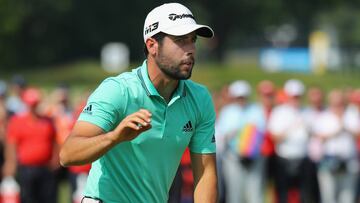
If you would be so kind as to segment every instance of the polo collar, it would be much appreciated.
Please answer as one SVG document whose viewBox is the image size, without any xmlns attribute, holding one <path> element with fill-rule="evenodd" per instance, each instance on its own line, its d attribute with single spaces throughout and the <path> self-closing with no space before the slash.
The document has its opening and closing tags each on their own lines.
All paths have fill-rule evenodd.
<svg viewBox="0 0 360 203">
<path fill-rule="evenodd" d="M 136 70 L 137 75 L 140 80 L 141 84 L 146 92 L 147 95 L 150 96 L 161 96 L 156 89 L 150 79 L 148 75 L 147 60 L 144 60 L 143 64 Z M 174 93 L 173 98 L 177 98 L 186 96 L 185 80 L 180 80 L 177 88 Z"/>
</svg>

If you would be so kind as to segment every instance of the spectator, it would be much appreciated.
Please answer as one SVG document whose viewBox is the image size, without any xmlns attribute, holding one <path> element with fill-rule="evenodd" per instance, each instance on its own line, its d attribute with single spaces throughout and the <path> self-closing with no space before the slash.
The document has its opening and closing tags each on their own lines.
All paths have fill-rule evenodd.
<svg viewBox="0 0 360 203">
<path fill-rule="evenodd" d="M 57 143 L 61 145 L 69 134 L 75 121 L 74 118 L 72 106 L 70 104 L 69 87 L 65 84 L 59 84 L 55 90 L 53 92 L 51 96 L 52 97 L 52 101 L 47 107 L 46 113 L 53 119 L 55 125 L 56 131 L 56 137 Z"/>
<path fill-rule="evenodd" d="M 304 172 L 307 174 L 305 179 L 309 181 L 307 184 L 309 186 L 307 189 L 307 194 L 308 199 L 305 201 L 315 203 L 320 202 L 320 194 L 318 181 L 317 174 L 317 164 L 320 158 L 321 150 L 321 140 L 315 135 L 314 130 L 316 127 L 316 122 L 324 111 L 325 111 L 325 107 L 326 109 L 324 96 L 325 97 L 324 91 L 320 87 L 316 86 L 313 86 L 309 88 L 307 95 L 308 104 L 304 110 L 305 119 L 307 123 L 309 133 L 308 156 Z"/>
<path fill-rule="evenodd" d="M 276 90 L 275 86 L 272 81 L 266 80 L 262 80 L 264 81 L 260 81 L 257 87 L 257 91 L 258 99 L 259 103 L 257 104 L 260 105 L 262 109 L 267 123 L 269 118 L 271 114 L 271 112 L 275 104 L 276 94 Z M 269 131 L 267 130 L 265 134 L 264 141 L 262 147 L 262 154 L 267 157 L 273 156 L 275 153 L 274 144 L 271 136 Z"/>
<path fill-rule="evenodd" d="M 27 111 L 14 115 L 10 120 L 8 124 L 7 135 L 7 140 L 5 150 L 5 162 L 2 175 L 15 177 L 17 168 L 18 172 L 18 176 L 21 189 L 21 201 L 25 203 L 56 202 L 57 198 L 53 170 L 59 166 L 58 155 L 55 139 L 55 130 L 52 122 L 50 119 L 39 114 L 37 106 L 41 101 L 41 95 L 40 90 L 33 88 L 28 88 L 23 92 L 22 97 L 23 102 L 27 105 Z"/>
<path fill-rule="evenodd" d="M 279 105 L 274 108 L 269 119 L 269 130 L 275 143 L 275 148 L 277 156 L 276 159 L 276 166 L 277 168 L 275 181 L 277 190 L 279 195 L 279 203 L 285 203 L 291 200 L 289 197 L 299 199 L 298 196 L 288 195 L 289 192 L 295 192 L 292 194 L 298 194 L 297 192 L 300 188 L 301 202 L 305 202 L 306 191 L 305 178 L 303 173 L 306 159 L 307 151 L 308 134 L 305 119 L 302 111 L 301 100 L 302 96 L 304 93 L 305 88 L 302 82 L 295 79 L 291 79 L 286 82 L 284 86 L 284 92 L 286 93 L 287 99 L 284 103 Z"/>
<path fill-rule="evenodd" d="M 346 203 L 353 203 L 355 200 L 356 179 L 358 174 L 358 169 L 359 167 L 356 152 L 355 137 L 353 136 L 360 133 L 360 127 L 359 118 L 355 111 L 346 107 L 346 99 L 344 94 L 341 90 L 335 89 L 330 92 L 328 98 L 329 108 L 316 120 L 314 132 L 317 137 L 322 140 L 322 148 L 318 171 L 318 175 L 322 202 L 327 203 L 333 203 L 337 202 Z"/>
<path fill-rule="evenodd" d="M 264 139 L 262 144 L 261 153 L 265 160 L 265 170 L 264 175 L 265 180 L 261 182 L 265 182 L 265 186 L 267 190 L 265 192 L 266 198 L 269 199 L 269 202 L 276 202 L 276 195 L 275 190 L 273 184 L 275 176 L 276 167 L 275 166 L 275 147 L 274 142 L 270 133 L 268 129 L 265 129 Z M 257 93 L 258 105 L 262 110 L 265 121 L 265 124 L 267 127 L 269 118 L 276 101 L 276 97 L 277 91 L 275 86 L 272 81 L 267 80 L 263 80 L 258 83 L 257 88 Z"/>
<path fill-rule="evenodd" d="M 70 104 L 69 87 L 65 84 L 61 83 L 53 91 L 50 96 L 50 100 L 48 104 L 45 108 L 46 115 L 50 117 L 54 123 L 55 128 L 56 132 L 56 141 L 59 146 L 61 146 L 65 140 L 68 135 L 69 135 L 75 121 L 72 107 Z M 56 184 L 59 188 L 60 183 L 65 180 L 70 180 L 71 191 L 72 197 L 74 193 L 76 186 L 76 175 L 74 175 L 69 172 L 69 168 L 59 167 L 59 169 L 55 171 Z"/>
<path fill-rule="evenodd" d="M 261 108 L 258 108 L 249 104 L 249 98 L 251 94 L 251 86 L 245 81 L 238 80 L 232 83 L 229 87 L 229 94 L 234 100 L 234 102 L 224 107 L 219 116 L 219 120 L 217 124 L 220 139 L 225 140 L 226 146 L 223 159 L 223 171 L 226 189 L 226 202 L 263 202 L 264 169 L 265 163 L 261 153 L 261 146 L 264 137 L 265 123 L 265 115 Z"/>
<path fill-rule="evenodd" d="M 226 192 L 225 183 L 222 166 L 223 153 L 225 146 L 224 139 L 221 135 L 221 132 L 218 132 L 219 130 L 221 131 L 221 129 L 224 124 L 218 124 L 225 121 L 226 118 L 224 116 L 219 116 L 225 113 L 223 112 L 222 112 L 224 108 L 223 107 L 230 103 L 233 98 L 229 95 L 229 90 L 228 92 L 229 87 L 228 85 L 224 85 L 219 92 L 213 93 L 213 97 L 216 114 L 215 130 L 216 142 L 216 146 L 217 150 L 216 157 L 218 176 L 218 185 L 219 199 L 219 203 L 224 203 L 226 199 L 225 196 Z M 223 117 L 222 118 L 223 121 L 219 122 L 219 117 Z"/>
</svg>

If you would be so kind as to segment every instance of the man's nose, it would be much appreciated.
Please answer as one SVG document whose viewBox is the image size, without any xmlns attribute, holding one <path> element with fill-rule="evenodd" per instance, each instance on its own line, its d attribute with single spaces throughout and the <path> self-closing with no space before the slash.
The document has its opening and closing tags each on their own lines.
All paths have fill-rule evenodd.
<svg viewBox="0 0 360 203">
<path fill-rule="evenodd" d="M 186 47 L 186 51 L 187 55 L 195 55 L 196 51 L 196 47 L 194 42 L 190 42 Z"/>
</svg>

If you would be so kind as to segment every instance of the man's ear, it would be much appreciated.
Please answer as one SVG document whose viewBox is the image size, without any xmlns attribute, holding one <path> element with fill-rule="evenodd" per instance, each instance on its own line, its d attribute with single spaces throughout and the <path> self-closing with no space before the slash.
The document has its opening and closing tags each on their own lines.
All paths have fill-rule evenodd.
<svg viewBox="0 0 360 203">
<path fill-rule="evenodd" d="M 151 38 L 148 38 L 146 41 L 146 46 L 148 51 L 150 55 L 155 56 L 157 54 L 158 50 L 158 43 L 155 39 Z"/>
</svg>

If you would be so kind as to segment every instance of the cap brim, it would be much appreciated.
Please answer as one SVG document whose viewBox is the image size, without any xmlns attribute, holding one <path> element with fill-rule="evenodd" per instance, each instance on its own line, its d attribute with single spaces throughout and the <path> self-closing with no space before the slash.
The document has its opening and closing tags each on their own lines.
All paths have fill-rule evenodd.
<svg viewBox="0 0 360 203">
<path fill-rule="evenodd" d="M 161 31 L 163 32 L 170 35 L 176 36 L 180 36 L 188 34 L 195 31 L 197 35 L 202 37 L 209 38 L 213 37 L 214 36 L 214 32 L 213 31 L 210 27 L 205 25 L 191 24 L 184 24 L 186 25 L 181 25 L 165 30 Z"/>
</svg>

